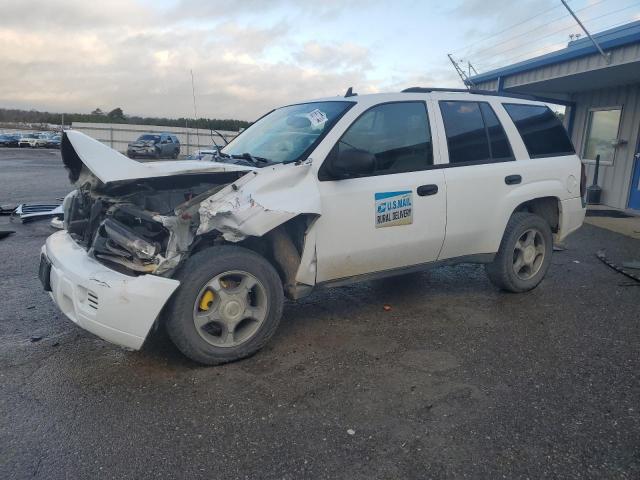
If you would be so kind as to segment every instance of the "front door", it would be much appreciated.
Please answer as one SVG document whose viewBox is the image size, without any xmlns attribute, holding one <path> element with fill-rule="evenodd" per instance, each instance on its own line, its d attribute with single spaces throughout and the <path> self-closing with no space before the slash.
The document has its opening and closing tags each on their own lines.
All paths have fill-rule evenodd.
<svg viewBox="0 0 640 480">
<path fill-rule="evenodd" d="M 321 169 L 319 185 L 322 205 L 322 214 L 316 224 L 317 282 L 342 279 L 435 261 L 444 242 L 446 214 L 446 186 L 442 169 L 433 169 L 433 149 L 425 101 L 384 103 L 372 107 L 355 120 L 338 142 L 330 155 L 338 155 L 356 151 L 366 151 L 375 157 L 375 169 L 370 173 L 349 178 L 335 178 L 326 169 L 327 159 Z"/>
<path fill-rule="evenodd" d="M 632 175 L 632 179 L 630 193 L 628 207 L 632 209 L 640 210 L 640 143 L 639 141 L 638 151 L 635 155 L 634 160 L 634 167 Z"/>
</svg>

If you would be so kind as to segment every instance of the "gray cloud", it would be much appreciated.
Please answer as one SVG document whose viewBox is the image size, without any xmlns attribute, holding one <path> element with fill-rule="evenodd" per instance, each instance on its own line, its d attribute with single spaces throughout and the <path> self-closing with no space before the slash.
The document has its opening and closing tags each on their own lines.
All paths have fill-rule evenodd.
<svg viewBox="0 0 640 480">
<path fill-rule="evenodd" d="M 86 112 L 96 107 L 106 110 L 121 106 L 129 114 L 168 116 L 192 116 L 192 106 L 190 69 L 194 71 L 199 114 L 210 117 L 252 119 L 277 106 L 307 99 L 341 94 L 352 85 L 360 94 L 415 85 L 447 84 L 453 78 L 450 71 L 436 72 L 430 77 L 400 73 L 383 78 L 372 78 L 374 70 L 369 49 L 356 41 L 345 43 L 297 42 L 292 18 L 275 23 L 252 22 L 242 15 L 219 15 L 217 19 L 205 22 L 180 20 L 171 22 L 164 12 L 123 0 L 113 0 L 108 5 L 78 0 L 59 1 L 25 0 L 8 6 L 0 19 L 0 65 L 0 106 Z M 196 2 L 191 7 L 205 9 L 216 8 L 237 13 L 246 9 L 285 8 L 295 3 L 285 0 L 266 2 L 249 0 L 235 4 L 222 0 L 214 2 Z M 343 12 L 346 4 L 332 0 L 315 5 L 304 1 L 298 10 L 300 14 L 331 15 Z M 350 0 L 346 5 L 365 5 L 364 0 Z M 206 12 L 190 11 L 196 18 Z M 185 0 L 181 5 L 186 9 L 190 0 Z M 29 22 L 23 20 L 28 10 Z"/>
</svg>

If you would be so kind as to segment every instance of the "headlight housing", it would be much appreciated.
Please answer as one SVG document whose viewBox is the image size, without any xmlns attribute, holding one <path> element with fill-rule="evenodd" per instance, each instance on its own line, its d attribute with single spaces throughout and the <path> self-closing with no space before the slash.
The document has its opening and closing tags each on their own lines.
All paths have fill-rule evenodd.
<svg viewBox="0 0 640 480">
<path fill-rule="evenodd" d="M 62 204 L 63 208 L 63 225 L 65 230 L 67 229 L 70 216 L 70 212 L 71 206 L 73 199 L 78 195 L 78 190 L 74 190 L 66 195 L 63 200 Z"/>
</svg>

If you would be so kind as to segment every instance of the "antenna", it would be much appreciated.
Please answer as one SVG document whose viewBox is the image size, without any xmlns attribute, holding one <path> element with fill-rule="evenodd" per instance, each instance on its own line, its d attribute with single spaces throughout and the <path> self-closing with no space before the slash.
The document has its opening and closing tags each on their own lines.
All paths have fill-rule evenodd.
<svg viewBox="0 0 640 480">
<path fill-rule="evenodd" d="M 610 54 L 606 54 L 595 39 L 591 35 L 586 28 L 578 18 L 571 8 L 570 8 L 565 0 L 561 0 L 562 3 L 581 28 L 597 49 L 607 64 L 611 64 L 611 58 Z"/>
<path fill-rule="evenodd" d="M 194 77 L 193 72 L 194 71 L 190 70 L 191 77 L 192 91 L 193 99 L 194 115 L 194 119 L 196 127 L 196 131 L 197 143 L 198 150 L 200 150 L 199 134 L 197 113 L 196 100 L 194 82 Z"/>
<path fill-rule="evenodd" d="M 469 89 L 475 85 L 470 79 L 469 77 L 459 65 L 453 57 L 452 54 L 447 54 L 448 57 L 455 69 L 466 88 Z M 469 63 L 470 70 L 472 67 L 470 63 Z"/>
</svg>

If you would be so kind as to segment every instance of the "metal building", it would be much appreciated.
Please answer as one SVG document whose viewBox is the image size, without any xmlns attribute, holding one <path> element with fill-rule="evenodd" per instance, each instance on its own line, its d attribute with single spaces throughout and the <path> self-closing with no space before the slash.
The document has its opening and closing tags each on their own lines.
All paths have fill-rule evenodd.
<svg viewBox="0 0 640 480">
<path fill-rule="evenodd" d="M 564 49 L 471 77 L 469 82 L 474 88 L 534 95 L 551 103 L 566 105 L 565 123 L 578 153 L 588 167 L 589 183 L 593 178 L 595 158 L 600 153 L 601 164 L 598 183 L 602 188 L 602 203 L 617 208 L 640 210 L 640 20 L 595 34 L 593 38 L 605 53 L 604 57 L 593 42 L 586 37 L 570 42 Z"/>
</svg>

